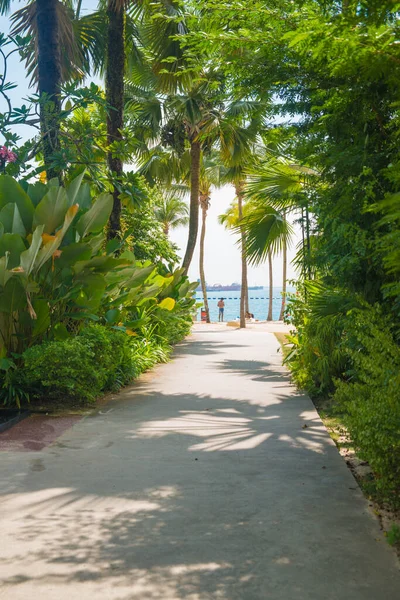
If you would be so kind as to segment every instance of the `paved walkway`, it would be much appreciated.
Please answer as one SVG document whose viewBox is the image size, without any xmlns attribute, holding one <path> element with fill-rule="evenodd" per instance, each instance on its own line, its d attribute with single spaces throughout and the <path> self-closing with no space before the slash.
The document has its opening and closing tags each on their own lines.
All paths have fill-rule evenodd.
<svg viewBox="0 0 400 600">
<path fill-rule="evenodd" d="M 262 330 L 202 329 L 178 348 L 175 360 L 148 374 L 95 415 L 83 419 L 42 452 L 1 452 L 0 459 L 1 493 L 0 597 L 10 600 L 360 600 L 399 599 L 400 578 L 394 554 L 383 539 L 356 484 L 318 418 L 309 399 L 296 393 L 281 366 L 275 336 Z"/>
</svg>

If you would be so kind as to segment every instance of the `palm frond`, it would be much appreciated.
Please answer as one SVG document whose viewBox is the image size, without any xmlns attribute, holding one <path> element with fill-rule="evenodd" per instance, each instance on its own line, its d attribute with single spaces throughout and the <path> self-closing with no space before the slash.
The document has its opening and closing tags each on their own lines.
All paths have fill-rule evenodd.
<svg viewBox="0 0 400 600">
<path fill-rule="evenodd" d="M 283 248 L 285 244 L 289 247 L 294 228 L 288 222 L 282 214 L 270 206 L 254 206 L 239 222 L 236 228 L 237 231 L 244 232 L 245 236 L 245 250 L 250 264 L 257 265 L 265 261 L 268 256 L 268 252 L 275 254 L 279 253 Z"/>
</svg>

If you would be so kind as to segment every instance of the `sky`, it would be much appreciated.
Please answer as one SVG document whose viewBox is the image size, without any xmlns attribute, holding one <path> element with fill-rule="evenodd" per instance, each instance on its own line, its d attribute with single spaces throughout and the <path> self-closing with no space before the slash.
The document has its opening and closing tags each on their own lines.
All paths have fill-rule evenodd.
<svg viewBox="0 0 400 600">
<path fill-rule="evenodd" d="M 229 284 L 241 281 L 241 269 L 240 250 L 237 244 L 237 237 L 218 224 L 217 217 L 228 209 L 235 196 L 233 187 L 227 186 L 213 192 L 211 198 L 211 206 L 208 213 L 205 252 L 205 270 L 207 282 L 211 284 Z M 26 97 L 34 92 L 29 86 L 24 67 L 19 61 L 19 57 L 15 53 L 8 63 L 9 80 L 17 84 L 16 89 L 12 90 L 10 94 L 15 107 L 22 105 Z M 249 285 L 268 285 L 268 277 L 267 264 L 257 267 L 249 267 L 248 274 Z M 180 247 L 179 255 L 183 257 L 187 240 L 187 228 L 180 227 L 170 233 L 170 239 Z M 294 226 L 295 233 L 291 247 L 288 251 L 288 279 L 296 279 L 296 274 L 290 263 L 296 252 L 296 247 L 300 240 L 300 231 L 298 226 Z M 274 286 L 282 286 L 282 260 L 281 256 L 275 256 L 273 263 Z M 199 253 L 197 247 L 189 273 L 190 279 L 195 280 L 199 279 Z M 83 0 L 83 15 L 92 12 L 97 4 L 97 0 Z M 33 136 L 34 132 L 28 128 L 20 126 L 14 130 L 25 139 Z M 9 29 L 9 17 L 0 16 L 0 32 L 7 33 Z M 16 10 L 21 7 L 24 3 L 12 2 L 12 11 Z M 4 104 L 0 101 L 0 110 L 4 110 Z M 1 73 L 4 65 L 0 65 Z"/>
</svg>

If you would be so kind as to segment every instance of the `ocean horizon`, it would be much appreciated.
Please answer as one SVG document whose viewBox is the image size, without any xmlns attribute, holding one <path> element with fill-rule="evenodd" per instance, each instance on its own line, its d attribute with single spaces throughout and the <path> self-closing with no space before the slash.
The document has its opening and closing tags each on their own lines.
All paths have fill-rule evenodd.
<svg viewBox="0 0 400 600">
<path fill-rule="evenodd" d="M 225 302 L 224 321 L 232 321 L 239 318 L 240 304 L 240 290 L 235 291 L 218 291 L 220 292 L 208 291 L 207 294 L 211 321 L 218 321 L 218 309 L 217 304 L 219 299 L 223 297 Z M 269 297 L 269 288 L 265 287 L 254 290 L 249 289 L 249 311 L 254 314 L 254 318 L 260 320 L 266 320 L 268 311 Z M 273 287 L 273 320 L 278 320 L 280 312 L 282 299 L 282 286 Z M 200 320 L 201 307 L 203 306 L 203 295 L 201 291 L 196 291 L 196 299 L 201 305 L 197 312 L 197 320 Z M 296 291 L 292 286 L 288 286 L 287 291 L 289 293 Z"/>
</svg>

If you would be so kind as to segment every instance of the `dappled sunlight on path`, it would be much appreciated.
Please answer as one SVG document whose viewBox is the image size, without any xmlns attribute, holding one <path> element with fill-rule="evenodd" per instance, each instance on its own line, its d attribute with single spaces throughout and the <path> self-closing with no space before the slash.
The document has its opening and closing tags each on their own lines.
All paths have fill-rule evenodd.
<svg viewBox="0 0 400 600">
<path fill-rule="evenodd" d="M 0 598 L 16 600 L 79 600 L 95 598 L 99 600 L 334 600 L 341 597 L 353 600 L 395 599 L 400 581 L 392 554 L 380 537 L 378 526 L 366 511 L 366 504 L 307 397 L 295 391 L 277 353 L 278 343 L 269 333 L 229 331 L 222 333 L 198 334 L 177 347 L 174 361 L 148 373 L 92 416 L 84 418 L 50 447 L 35 453 L 4 452 L 0 468 L 2 483 L 1 510 L 3 543 L 0 548 Z"/>
</svg>

